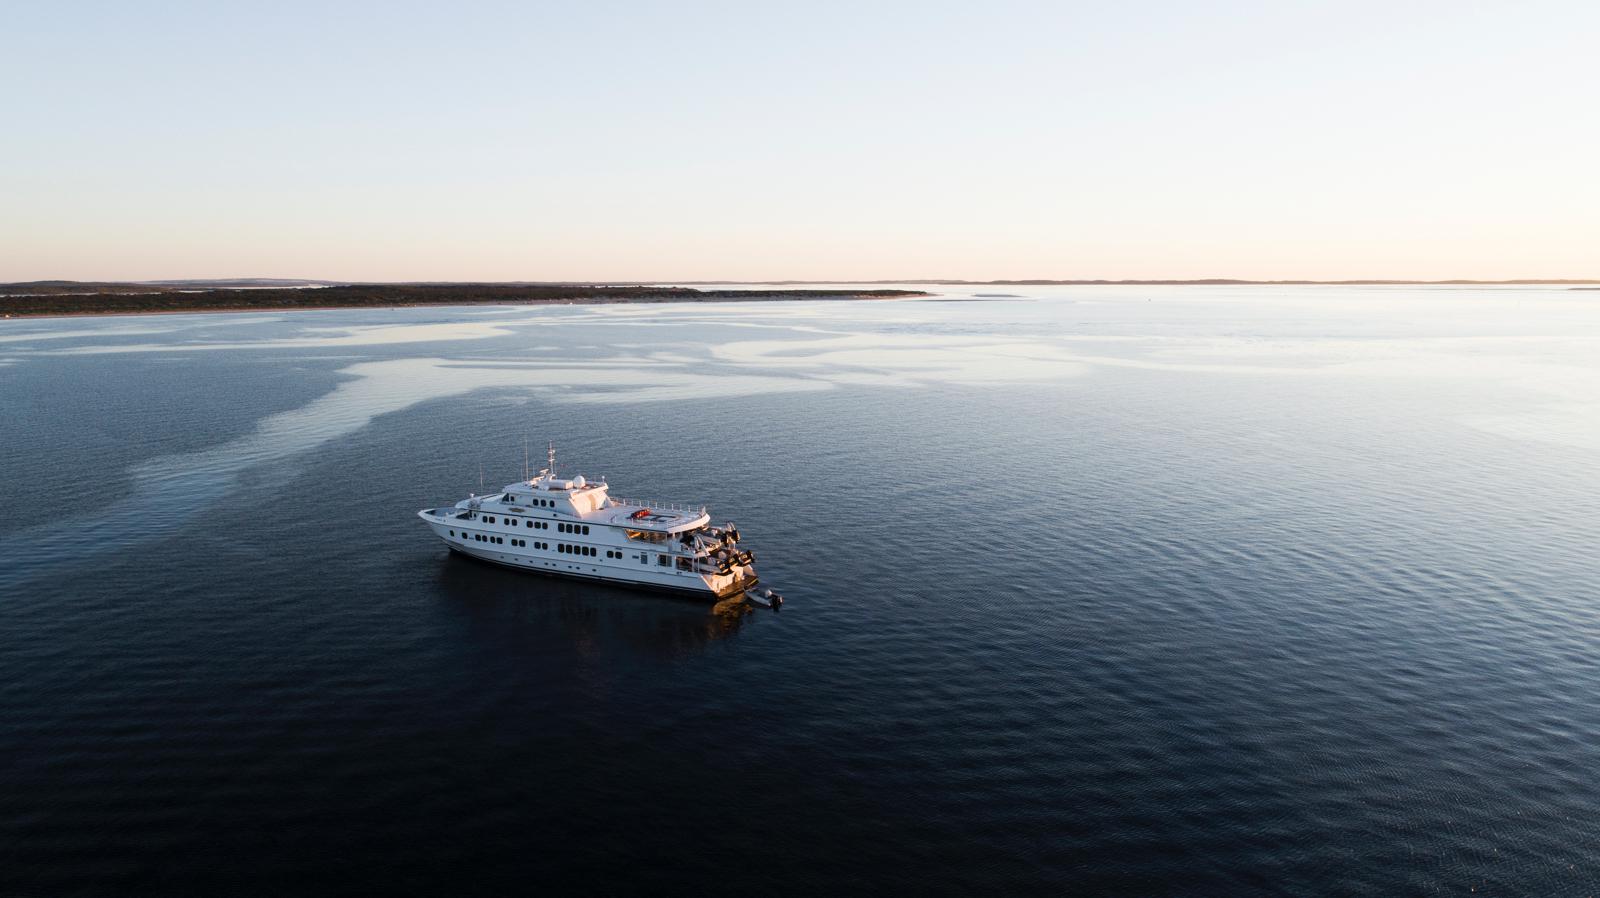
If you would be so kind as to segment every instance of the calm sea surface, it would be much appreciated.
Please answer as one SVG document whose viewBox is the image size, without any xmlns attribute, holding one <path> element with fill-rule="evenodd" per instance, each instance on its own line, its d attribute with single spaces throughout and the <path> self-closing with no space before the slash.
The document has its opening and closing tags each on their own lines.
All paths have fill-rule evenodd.
<svg viewBox="0 0 1600 898">
<path fill-rule="evenodd" d="M 0 344 L 0 893 L 589 893 L 1068 892 L 1084 894 L 1589 894 L 1600 888 L 1600 294 L 1553 288 L 1119 288 L 959 288 L 930 301 L 464 308 L 1 321 Z M 520 477 L 525 440 L 556 440 L 565 471 L 607 476 L 618 495 L 701 502 L 739 525 L 785 609 L 732 615 L 693 603 L 516 573 L 450 556 L 413 513 Z"/>
</svg>

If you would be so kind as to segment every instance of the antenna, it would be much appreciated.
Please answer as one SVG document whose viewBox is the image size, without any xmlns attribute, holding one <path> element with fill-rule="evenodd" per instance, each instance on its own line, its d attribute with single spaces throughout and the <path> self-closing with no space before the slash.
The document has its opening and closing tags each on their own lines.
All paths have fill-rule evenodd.
<svg viewBox="0 0 1600 898">
<path fill-rule="evenodd" d="M 480 491 L 484 489 L 484 470 L 482 464 L 480 460 Z"/>
<path fill-rule="evenodd" d="M 530 481 L 529 472 L 528 449 L 528 441 L 525 433 L 524 440 L 524 481 Z"/>
<path fill-rule="evenodd" d="M 556 452 L 552 439 L 548 446 L 548 469 L 551 477 L 555 477 L 556 465 Z"/>
</svg>

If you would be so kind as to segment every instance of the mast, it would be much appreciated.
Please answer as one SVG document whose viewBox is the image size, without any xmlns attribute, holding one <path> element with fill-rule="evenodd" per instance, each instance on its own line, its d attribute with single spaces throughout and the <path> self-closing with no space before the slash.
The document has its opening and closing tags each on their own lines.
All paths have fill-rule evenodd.
<svg viewBox="0 0 1600 898">
<path fill-rule="evenodd" d="M 553 440 L 549 442 L 547 454 L 548 466 L 549 475 L 554 478 L 556 469 L 556 451 L 555 451 Z"/>
</svg>

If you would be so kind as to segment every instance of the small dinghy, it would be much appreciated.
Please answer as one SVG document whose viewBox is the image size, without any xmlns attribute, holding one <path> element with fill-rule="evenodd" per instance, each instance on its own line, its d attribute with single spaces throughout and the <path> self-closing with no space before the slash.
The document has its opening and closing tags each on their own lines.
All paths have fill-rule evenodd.
<svg viewBox="0 0 1600 898">
<path fill-rule="evenodd" d="M 779 608 L 783 602 L 783 597 L 769 588 L 752 588 L 745 591 L 744 595 L 747 601 L 759 606 L 775 609 Z"/>
</svg>

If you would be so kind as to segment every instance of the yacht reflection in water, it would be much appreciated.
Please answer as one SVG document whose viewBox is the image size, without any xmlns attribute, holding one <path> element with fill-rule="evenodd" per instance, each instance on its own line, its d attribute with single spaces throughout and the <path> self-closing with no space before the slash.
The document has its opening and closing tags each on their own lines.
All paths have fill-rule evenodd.
<svg viewBox="0 0 1600 898">
<path fill-rule="evenodd" d="M 658 660 L 672 660 L 697 653 L 714 641 L 735 635 L 755 614 L 755 608 L 737 596 L 708 607 L 705 603 L 665 601 L 627 588 L 549 578 L 531 578 L 454 554 L 440 568 L 437 584 L 450 607 L 460 612 L 471 627 L 498 641 L 525 637 L 543 641 L 556 632 L 580 655 L 620 651 Z"/>
</svg>

